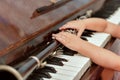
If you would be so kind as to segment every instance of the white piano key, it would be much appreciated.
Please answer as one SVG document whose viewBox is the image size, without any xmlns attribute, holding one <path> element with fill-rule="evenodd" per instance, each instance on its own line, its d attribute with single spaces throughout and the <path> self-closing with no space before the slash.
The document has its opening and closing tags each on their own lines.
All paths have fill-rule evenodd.
<svg viewBox="0 0 120 80">
<path fill-rule="evenodd" d="M 60 69 L 56 68 L 57 72 L 58 73 L 51 73 L 49 74 L 53 77 L 49 80 L 55 80 L 53 79 L 58 80 L 62 80 L 64 78 L 60 77 L 62 78 L 59 77 L 64 75 L 66 78 L 70 76 L 71 76 L 71 79 L 69 80 L 73 80 L 73 77 L 77 75 L 75 74 L 78 72 L 70 70 Z M 45 80 L 47 80 L 46 78 Z"/>
<path fill-rule="evenodd" d="M 84 73 L 91 65 L 91 61 L 90 58 L 85 57 L 79 54 L 77 54 L 73 56 L 61 55 L 60 55 L 56 57 L 63 58 L 64 58 L 68 60 L 70 62 L 65 62 L 64 65 L 67 66 L 65 65 L 70 66 L 71 66 L 75 68 L 76 69 L 75 73 L 76 71 L 74 78 L 73 76 L 73 80 L 77 80 L 80 79 L 80 78 Z"/>
<path fill-rule="evenodd" d="M 78 73 L 77 74 L 74 78 L 73 80 L 79 80 L 85 72 L 86 70 L 87 72 L 87 70 L 91 65 L 91 60 L 87 61 L 85 62 L 87 63 L 84 63 L 83 67 L 79 69 Z"/>
<path fill-rule="evenodd" d="M 76 76 L 74 75 L 76 71 L 69 70 L 61 69 L 56 68 L 57 72 L 57 74 L 63 74 L 69 76 Z"/>
<path fill-rule="evenodd" d="M 71 70 L 68 65 L 69 70 L 68 68 L 67 71 L 64 67 L 60 66 L 52 65 L 48 65 L 50 66 L 54 66 L 55 70 L 56 68 L 57 73 L 48 73 L 52 76 L 51 80 L 53 79 L 60 80 L 66 79 L 69 80 L 73 80 L 73 77 L 77 75 L 76 74 L 78 70 L 77 68 L 73 67 L 72 68 Z M 75 70 L 76 68 L 77 70 Z M 66 65 L 66 67 L 67 67 L 67 66 Z M 73 69 L 74 68 L 74 71 Z M 63 77 L 64 77 L 64 78 L 63 79 Z M 46 80 L 46 79 L 45 78 L 45 80 Z"/>
<path fill-rule="evenodd" d="M 51 73 L 49 74 L 53 77 L 52 78 L 59 80 L 65 80 L 63 79 L 68 80 L 73 80 L 73 76 L 67 76 L 63 74 L 56 75 L 56 74 Z"/>
<path fill-rule="evenodd" d="M 93 33 L 95 34 L 91 36 L 93 37 L 85 37 L 89 40 L 87 41 L 95 45 L 100 47 L 104 47 L 109 40 L 111 39 L 111 35 L 106 33 Z"/>
<path fill-rule="evenodd" d="M 48 64 L 47 65 L 47 66 L 54 67 L 56 69 L 63 69 L 67 70 L 76 71 L 78 70 L 74 68 L 75 67 L 69 66 L 65 66 L 67 65 L 61 66 L 54 65 Z M 77 66 L 76 68 L 78 68 Z"/>
<path fill-rule="evenodd" d="M 84 61 L 89 61 L 90 59 L 86 57 L 79 55 L 70 56 L 64 55 L 60 55 L 56 57 L 63 58 L 64 58 L 68 60 L 70 62 L 64 62 L 63 61 L 64 65 L 75 67 L 81 67 L 81 64 L 87 63 Z"/>
<path fill-rule="evenodd" d="M 113 14 L 108 18 L 106 20 L 116 24 L 119 24 L 120 20 L 120 16 L 119 18 L 120 14 L 120 8 L 119 8 L 113 13 L 115 14 Z"/>
<path fill-rule="evenodd" d="M 67 77 L 69 77 L 69 80 L 77 80 L 76 78 L 79 77 L 78 79 L 82 76 L 87 69 L 88 69 L 89 65 L 91 65 L 90 61 L 91 63 L 90 59 L 89 61 L 83 60 L 83 62 L 82 60 L 80 64 L 77 65 L 82 65 L 80 67 L 76 66 L 73 66 L 71 69 L 70 66 L 68 66 L 64 65 L 63 67 L 57 66 L 57 67 L 54 65 L 48 65 L 50 66 L 54 66 L 54 67 L 57 71 L 57 73 L 55 74 L 51 74 L 52 76 L 52 78 L 59 79 L 56 77 L 60 77 L 61 75 L 64 76 L 62 75 L 66 76 L 65 80 L 66 78 L 68 80 Z M 63 77 L 62 79 L 59 80 L 65 79 Z M 70 64 L 73 65 L 73 63 Z M 71 79 L 70 77 L 71 75 Z M 66 67 L 66 68 L 65 69 L 65 67 Z"/>
<path fill-rule="evenodd" d="M 113 23 L 118 24 L 119 24 L 119 22 L 120 18 L 116 17 L 111 17 L 113 18 L 111 18 L 107 20 Z"/>
<path fill-rule="evenodd" d="M 42 79 L 45 80 L 57 80 L 59 79 L 49 78 L 51 79 L 45 78 Z"/>
</svg>

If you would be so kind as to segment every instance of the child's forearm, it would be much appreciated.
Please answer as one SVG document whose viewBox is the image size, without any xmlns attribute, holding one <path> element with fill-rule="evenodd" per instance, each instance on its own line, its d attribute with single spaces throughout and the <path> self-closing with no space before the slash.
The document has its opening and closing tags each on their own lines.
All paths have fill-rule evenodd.
<svg viewBox="0 0 120 80">
<path fill-rule="evenodd" d="M 99 32 L 103 32 L 111 34 L 113 37 L 120 38 L 120 25 L 115 24 L 107 21 L 105 19 L 97 18 L 87 18 L 89 19 L 84 19 L 83 22 L 86 26 L 86 29 L 94 30 Z"/>
<path fill-rule="evenodd" d="M 120 56 L 118 56 L 110 51 L 96 46 L 86 41 L 82 40 L 80 40 L 80 45 L 83 45 L 81 46 L 80 46 L 78 52 L 84 55 L 85 56 L 90 57 L 88 58 L 92 58 L 90 59 L 97 64 L 102 66 L 105 67 L 116 70 L 120 71 Z"/>
<path fill-rule="evenodd" d="M 87 29 L 93 30 L 101 32 L 105 32 L 107 25 L 107 21 L 103 19 L 99 18 L 87 18 L 89 19 L 84 19 L 83 22 L 86 26 L 86 30 Z"/>
</svg>

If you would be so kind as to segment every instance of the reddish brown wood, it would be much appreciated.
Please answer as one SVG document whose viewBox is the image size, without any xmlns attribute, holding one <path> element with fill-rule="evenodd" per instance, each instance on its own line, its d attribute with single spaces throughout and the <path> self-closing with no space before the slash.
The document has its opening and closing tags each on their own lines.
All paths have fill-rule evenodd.
<svg viewBox="0 0 120 80">
<path fill-rule="evenodd" d="M 0 63 L 4 64 L 8 64 L 14 61 L 22 56 L 28 55 L 32 55 L 33 53 L 29 52 L 31 51 L 34 52 L 38 46 L 38 44 L 42 43 L 46 38 L 47 35 L 52 31 L 56 30 L 55 25 L 57 25 L 59 24 L 70 17 L 79 12 L 80 14 L 80 15 L 85 13 L 88 9 L 93 9 L 94 12 L 98 10 L 102 5 L 104 2 L 104 0 L 73 0 L 60 7 L 49 12 L 45 14 L 39 16 L 35 18 L 31 19 L 31 17 L 34 11 L 39 7 L 46 6 L 44 5 L 49 5 L 52 3 L 48 0 L 9 0 L 2 0 L 0 3 Z M 51 38 L 51 35 L 50 37 L 47 38 Z M 98 5 L 99 3 L 99 7 Z M 96 6 L 98 7 L 95 7 Z"/>
</svg>

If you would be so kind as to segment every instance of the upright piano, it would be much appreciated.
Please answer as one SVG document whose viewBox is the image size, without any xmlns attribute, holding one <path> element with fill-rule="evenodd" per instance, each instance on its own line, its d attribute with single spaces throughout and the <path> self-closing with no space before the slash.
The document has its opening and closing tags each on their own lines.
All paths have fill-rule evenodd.
<svg viewBox="0 0 120 80">
<path fill-rule="evenodd" d="M 92 67 L 92 61 L 87 57 L 83 56 L 78 53 L 67 48 L 52 38 L 51 34 L 59 32 L 59 28 L 67 22 L 73 20 L 82 19 L 92 17 L 94 17 L 96 13 L 102 9 L 104 4 L 108 1 L 109 3 L 109 0 L 59 0 L 1 0 L 0 5 L 0 79 L 3 80 L 80 80 L 78 79 L 84 80 L 82 79 L 87 80 L 87 78 L 82 78 L 90 67 Z M 104 47 L 108 42 L 111 38 L 110 34 L 94 32 L 94 31 L 85 30 L 81 37 L 79 37 L 87 41 L 100 47 Z M 68 32 L 76 32 L 73 30 L 68 30 Z M 116 2 L 118 1 L 120 0 L 116 0 Z"/>
</svg>

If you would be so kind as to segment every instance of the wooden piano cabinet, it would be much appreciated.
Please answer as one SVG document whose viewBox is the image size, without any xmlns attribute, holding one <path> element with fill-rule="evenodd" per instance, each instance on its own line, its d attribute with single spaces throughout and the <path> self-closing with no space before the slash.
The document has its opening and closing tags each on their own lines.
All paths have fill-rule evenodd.
<svg viewBox="0 0 120 80">
<path fill-rule="evenodd" d="M 86 72 L 82 77 L 80 80 L 101 80 L 100 77 L 101 73 L 103 70 L 104 69 L 100 66 L 93 63 L 92 65 Z"/>
<path fill-rule="evenodd" d="M 94 63 L 93 62 L 90 68 L 89 68 L 81 78 L 80 80 L 102 80 L 101 75 L 104 75 L 102 74 L 104 70 L 107 70 L 105 68 L 101 66 Z M 109 49 L 114 42 L 115 40 L 116 39 L 112 37 L 108 43 L 106 44 L 105 48 L 108 49 Z M 111 75 L 113 74 L 108 74 Z"/>
</svg>

